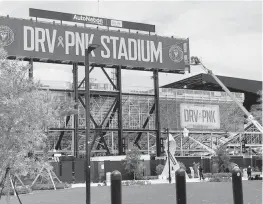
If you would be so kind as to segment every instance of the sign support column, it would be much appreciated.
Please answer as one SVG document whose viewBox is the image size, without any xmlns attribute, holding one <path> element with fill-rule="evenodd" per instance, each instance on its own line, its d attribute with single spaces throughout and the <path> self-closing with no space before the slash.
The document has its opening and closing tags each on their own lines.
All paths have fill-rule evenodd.
<svg viewBox="0 0 263 204">
<path fill-rule="evenodd" d="M 76 104 L 74 108 L 78 111 L 78 67 L 77 63 L 73 63 L 73 80 L 74 96 L 74 100 Z M 73 151 L 74 157 L 78 158 L 78 113 L 76 114 L 74 114 L 74 127 L 73 144 L 74 142 Z"/>
<path fill-rule="evenodd" d="M 119 92 L 118 99 L 118 106 L 119 104 L 118 111 L 118 149 L 119 155 L 123 155 L 124 154 L 122 146 L 123 140 L 122 141 L 123 136 L 123 132 L 122 115 L 122 81 L 121 76 L 122 78 L 121 70 L 121 66 L 115 69 L 117 69 L 117 87 Z"/>
<path fill-rule="evenodd" d="M 161 133 L 160 126 L 160 112 L 159 95 L 159 78 L 158 69 L 155 69 L 153 73 L 154 75 L 154 81 L 155 99 L 155 118 L 156 136 L 156 155 L 157 157 L 161 156 L 160 138 Z"/>
</svg>

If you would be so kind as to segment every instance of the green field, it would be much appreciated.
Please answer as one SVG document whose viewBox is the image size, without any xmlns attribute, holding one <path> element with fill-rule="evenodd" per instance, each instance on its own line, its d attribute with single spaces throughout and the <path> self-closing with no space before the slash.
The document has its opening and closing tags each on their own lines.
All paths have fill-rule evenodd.
<svg viewBox="0 0 263 204">
<path fill-rule="evenodd" d="M 159 185 L 135 186 L 123 186 L 122 190 L 123 192 L 123 204 L 176 204 L 176 197 L 175 184 L 161 184 Z M 232 189 L 232 182 L 201 182 L 199 183 L 187 183 L 187 204 L 233 204 Z M 85 204 L 85 188 L 75 188 L 71 189 L 52 191 L 43 191 L 33 192 L 33 194 L 25 195 L 20 196 L 23 204 Z M 262 186 L 261 181 L 244 181 L 243 184 L 244 200 L 244 204 L 262 204 Z M 92 192 L 91 204 L 110 204 L 110 187 L 92 187 L 91 194 Z M 20 204 L 15 197 L 13 197 L 10 204 Z M 1 199 L 0 203 L 6 203 L 5 199 Z"/>
</svg>

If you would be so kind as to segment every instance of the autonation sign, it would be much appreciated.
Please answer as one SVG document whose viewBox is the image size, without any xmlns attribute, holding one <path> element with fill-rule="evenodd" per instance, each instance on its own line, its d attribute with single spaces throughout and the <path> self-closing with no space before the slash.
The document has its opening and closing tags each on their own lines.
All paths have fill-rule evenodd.
<svg viewBox="0 0 263 204">
<path fill-rule="evenodd" d="M 153 68 L 160 68 L 169 71 L 174 71 L 178 70 L 184 71 L 186 66 L 189 65 L 189 41 L 186 39 L 178 39 L 163 37 L 118 32 L 106 30 L 101 30 L 81 27 L 60 25 L 36 22 L 25 20 L 5 18 L 0 18 L 0 45 L 5 48 L 10 56 L 22 56 L 34 58 L 44 58 L 52 60 L 72 61 L 77 62 L 83 62 L 85 50 L 90 44 L 97 44 L 102 45 L 92 53 L 90 61 L 93 63 L 109 65 L 119 65 L 132 67 Z"/>
</svg>

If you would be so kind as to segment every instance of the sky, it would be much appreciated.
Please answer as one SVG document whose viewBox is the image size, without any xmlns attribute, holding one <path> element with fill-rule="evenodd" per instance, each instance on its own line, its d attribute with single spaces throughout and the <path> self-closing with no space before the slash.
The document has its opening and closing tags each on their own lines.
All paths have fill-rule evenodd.
<svg viewBox="0 0 263 204">
<path fill-rule="evenodd" d="M 191 55 L 200 57 L 205 66 L 213 71 L 217 75 L 249 79 L 262 81 L 262 1 L 108 1 L 104 0 L 90 1 L 4 1 L 0 0 L 0 15 L 29 19 L 29 8 L 33 8 L 101 17 L 152 24 L 156 25 L 156 34 L 162 36 L 171 36 L 190 39 L 190 51 Z M 72 67 L 63 65 L 34 64 L 34 77 L 42 80 L 63 81 L 68 82 L 72 81 Z M 152 87 L 153 83 L 151 72 L 123 71 L 123 87 L 145 88 Z M 160 73 L 160 85 L 171 83 L 204 72 L 198 65 L 191 68 L 191 73 L 183 75 Z M 107 80 L 102 77 L 102 72 L 98 70 L 91 76 L 101 82 Z M 80 70 L 80 79 L 84 72 L 83 66 Z"/>
</svg>

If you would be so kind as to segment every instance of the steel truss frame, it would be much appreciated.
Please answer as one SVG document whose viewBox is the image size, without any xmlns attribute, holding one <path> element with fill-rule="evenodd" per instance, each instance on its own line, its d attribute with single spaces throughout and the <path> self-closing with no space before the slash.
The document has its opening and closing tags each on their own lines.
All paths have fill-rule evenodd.
<svg viewBox="0 0 263 204">
<path fill-rule="evenodd" d="M 139 141 L 143 133 L 151 132 L 151 133 L 155 134 L 154 141 L 156 144 L 156 156 L 161 156 L 160 141 L 160 137 L 161 133 L 160 126 L 159 89 L 159 74 L 158 69 L 153 69 L 154 90 L 154 94 L 142 93 L 122 93 L 122 66 L 112 66 L 111 69 L 115 69 L 116 73 L 116 80 L 111 78 L 107 72 L 108 67 L 100 65 L 91 64 L 89 72 L 90 73 L 95 69 L 100 68 L 114 89 L 102 91 L 90 89 L 90 101 L 86 102 L 84 101 L 85 91 L 83 88 L 85 84 L 85 77 L 79 84 L 78 73 L 78 63 L 72 63 L 73 67 L 72 71 L 73 73 L 73 89 L 47 89 L 50 91 L 66 93 L 70 95 L 71 94 L 76 102 L 75 109 L 78 110 L 78 114 L 71 116 L 67 116 L 65 120 L 64 127 L 53 127 L 49 129 L 50 135 L 51 137 L 55 138 L 54 133 L 59 133 L 59 136 L 52 146 L 54 146 L 56 150 L 60 150 L 64 149 L 62 144 L 65 137 L 68 141 L 66 143 L 70 141 L 70 137 L 72 138 L 71 151 L 75 157 L 79 157 L 80 148 L 81 149 L 85 148 L 85 145 L 80 143 L 85 140 L 82 135 L 85 131 L 85 127 L 81 127 L 81 109 L 86 109 L 86 104 L 90 104 L 88 107 L 90 112 L 91 124 L 91 146 L 92 152 L 105 152 L 108 155 L 112 155 L 114 151 L 114 148 L 109 148 L 110 142 L 105 138 L 108 134 L 117 132 L 117 154 L 121 155 L 125 154 L 124 142 L 123 138 L 128 137 L 129 133 L 133 133 L 134 137 L 136 137 L 134 144 L 139 147 L 140 147 Z M 126 116 L 123 116 L 123 100 L 126 97 L 128 101 L 130 96 L 137 97 L 154 97 L 154 102 L 148 114 L 149 115 L 145 120 L 142 128 L 123 128 L 123 120 Z M 98 97 L 108 100 L 111 98 L 112 102 L 106 114 L 102 116 L 101 120 L 99 122 L 96 116 L 92 115 L 92 108 Z M 155 110 L 155 126 L 152 128 L 146 128 L 152 115 Z M 29 60 L 31 67 L 29 71 L 29 77 L 33 79 L 33 60 Z M 67 149 L 68 152 L 68 144 Z"/>
</svg>

